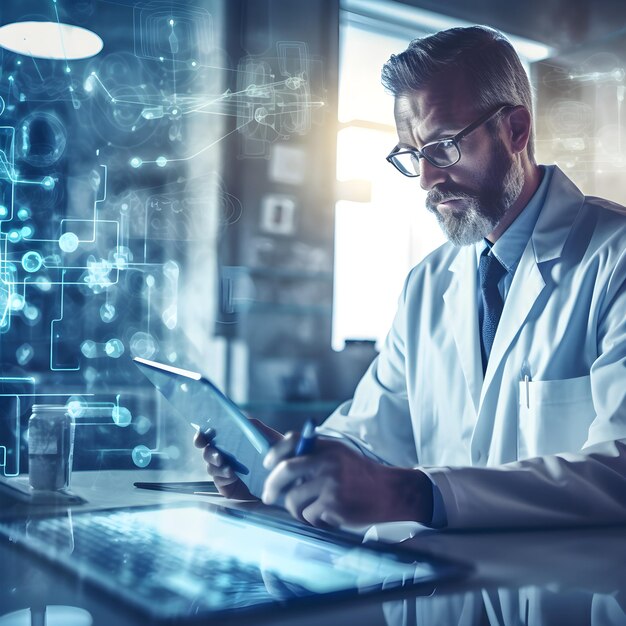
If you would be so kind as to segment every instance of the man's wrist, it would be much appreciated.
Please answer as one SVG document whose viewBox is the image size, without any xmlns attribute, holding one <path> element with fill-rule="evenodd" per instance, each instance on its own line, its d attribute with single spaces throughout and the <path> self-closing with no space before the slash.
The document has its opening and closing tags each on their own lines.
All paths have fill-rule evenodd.
<svg viewBox="0 0 626 626">
<path fill-rule="evenodd" d="M 433 516 L 433 483 L 425 473 L 418 469 L 398 468 L 390 468 L 395 475 L 396 493 L 397 494 L 394 521 L 415 521 L 422 524 L 430 524 Z"/>
</svg>

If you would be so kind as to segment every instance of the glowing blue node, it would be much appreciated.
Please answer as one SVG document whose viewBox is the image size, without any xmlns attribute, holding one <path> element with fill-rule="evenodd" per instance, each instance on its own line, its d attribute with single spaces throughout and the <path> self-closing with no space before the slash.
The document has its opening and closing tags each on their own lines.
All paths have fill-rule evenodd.
<svg viewBox="0 0 626 626">
<path fill-rule="evenodd" d="M 95 342 L 91 340 L 84 340 L 80 347 L 82 353 L 85 357 L 90 359 L 92 358 L 96 358 L 97 354 L 97 346 Z"/>
<path fill-rule="evenodd" d="M 157 166 L 161 167 L 165 167 L 167 165 L 167 161 L 166 157 L 162 156 L 159 156 L 156 160 L 156 162 Z"/>
<path fill-rule="evenodd" d="M 130 424 L 132 420 L 132 416 L 130 412 L 127 408 L 119 406 L 115 406 L 112 411 L 112 419 L 116 425 L 122 427 L 126 427 Z M 146 466 L 139 465 L 135 460 L 135 463 L 141 467 L 145 467 Z M 148 452 L 151 456 L 150 450 L 146 448 Z M 137 447 L 145 448 L 145 446 L 139 446 Z M 148 459 L 147 465 L 150 459 Z"/>
<path fill-rule="evenodd" d="M 114 358 L 119 358 L 124 352 L 124 344 L 119 339 L 115 338 L 106 342 L 105 347 L 105 352 L 109 357 Z"/>
<path fill-rule="evenodd" d="M 52 190 L 55 186 L 55 180 L 51 176 L 47 176 L 42 179 L 41 184 L 46 190 Z"/>
<path fill-rule="evenodd" d="M 36 272 L 42 267 L 43 263 L 43 258 L 39 252 L 32 250 L 25 253 L 22 258 L 22 266 L 24 270 L 30 273 Z"/>
<path fill-rule="evenodd" d="M 157 351 L 158 347 L 155 339 L 151 334 L 140 331 L 137 331 L 131 338 L 129 343 L 130 351 L 133 356 L 137 356 L 148 359 L 151 359 Z"/>
<path fill-rule="evenodd" d="M 80 396 L 71 396 L 68 400 L 66 404 L 67 411 L 71 417 L 75 418 L 74 419 L 82 417 L 85 413 L 87 408 L 87 402 Z"/>
<path fill-rule="evenodd" d="M 30 344 L 24 342 L 16 351 L 16 359 L 19 365 L 23 366 L 27 364 L 31 360 L 34 355 L 34 350 Z"/>
<path fill-rule="evenodd" d="M 34 229 L 29 225 L 22 227 L 21 232 L 22 237 L 25 239 L 30 238 L 34 233 Z"/>
<path fill-rule="evenodd" d="M 31 322 L 35 322 L 39 319 L 40 315 L 40 310 L 36 306 L 32 305 L 26 305 L 23 310 L 23 314 L 25 318 Z"/>
<path fill-rule="evenodd" d="M 30 210 L 26 207 L 22 207 L 18 210 L 17 217 L 22 221 L 24 221 L 28 219 L 31 215 L 31 214 Z"/>
<path fill-rule="evenodd" d="M 51 281 L 47 278 L 43 276 L 38 276 L 35 281 L 35 285 L 42 291 L 46 292 L 50 291 L 52 286 Z"/>
<path fill-rule="evenodd" d="M 12 243 L 16 243 L 20 241 L 22 237 L 20 231 L 16 230 L 10 230 L 7 236 L 8 240 L 12 242 Z"/>
<path fill-rule="evenodd" d="M 134 424 L 134 430 L 140 435 L 145 435 L 150 429 L 152 425 L 151 421 L 147 417 L 142 415 L 138 415 L 135 419 Z"/>
<path fill-rule="evenodd" d="M 108 323 L 112 322 L 116 315 L 116 309 L 114 305 L 109 303 L 104 303 L 100 308 L 100 316 L 103 322 Z"/>
<path fill-rule="evenodd" d="M 1 96 L 0 98 L 0 114 L 1 116 L 5 109 L 5 103 Z"/>
<path fill-rule="evenodd" d="M 177 446 L 173 445 L 169 445 L 171 446 L 166 447 L 164 451 L 167 456 L 171 459 L 175 460 L 180 458 L 180 454 L 181 454 L 180 450 Z"/>
<path fill-rule="evenodd" d="M 130 160 L 130 164 L 134 169 L 138 168 L 142 165 L 143 161 L 138 157 L 134 157 Z"/>
<path fill-rule="evenodd" d="M 3 205 L 0 205 L 0 219 L 3 219 L 7 217 L 9 213 L 9 212 L 7 207 Z"/>
<path fill-rule="evenodd" d="M 70 231 L 63 234 L 59 239 L 59 246 L 61 250 L 67 253 L 72 253 L 78 248 L 79 242 L 78 236 L 74 233 Z"/>
<path fill-rule="evenodd" d="M 24 309 L 25 304 L 25 300 L 23 296 L 19 294 L 14 293 L 11 297 L 10 305 L 12 310 L 16 311 L 20 311 Z"/>
<path fill-rule="evenodd" d="M 138 445 L 133 449 L 131 453 L 132 459 L 136 466 L 140 468 L 144 468 L 148 466 L 151 460 L 152 456 L 150 449 L 143 445 Z"/>
<path fill-rule="evenodd" d="M 154 286 L 155 282 L 154 276 L 153 276 L 149 274 L 149 275 L 146 276 L 146 285 L 150 288 L 152 288 Z"/>
</svg>

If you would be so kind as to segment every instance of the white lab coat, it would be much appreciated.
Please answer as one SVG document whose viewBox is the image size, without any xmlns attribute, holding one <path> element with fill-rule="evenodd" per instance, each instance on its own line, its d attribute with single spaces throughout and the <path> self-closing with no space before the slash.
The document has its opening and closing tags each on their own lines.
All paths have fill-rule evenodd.
<svg viewBox="0 0 626 626">
<path fill-rule="evenodd" d="M 414 268 L 407 278 L 393 325 L 381 352 L 359 384 L 353 399 L 339 407 L 323 426 L 356 438 L 385 461 L 401 466 L 421 466 L 441 491 L 449 527 L 480 527 L 566 525 L 626 522 L 626 215 L 622 207 L 601 199 L 584 196 L 557 167 L 531 238 L 521 258 L 508 293 L 483 381 L 477 310 L 477 257 L 474 246 L 458 248 L 446 243 Z"/>
</svg>

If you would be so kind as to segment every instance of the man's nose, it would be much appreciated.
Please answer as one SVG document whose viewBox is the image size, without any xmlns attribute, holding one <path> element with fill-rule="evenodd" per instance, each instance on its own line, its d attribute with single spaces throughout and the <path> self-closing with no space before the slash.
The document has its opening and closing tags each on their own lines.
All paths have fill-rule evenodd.
<svg viewBox="0 0 626 626">
<path fill-rule="evenodd" d="M 436 185 L 447 181 L 448 175 L 445 168 L 439 168 L 434 166 L 424 158 L 420 158 L 420 185 L 423 190 L 428 191 L 432 189 Z"/>
</svg>

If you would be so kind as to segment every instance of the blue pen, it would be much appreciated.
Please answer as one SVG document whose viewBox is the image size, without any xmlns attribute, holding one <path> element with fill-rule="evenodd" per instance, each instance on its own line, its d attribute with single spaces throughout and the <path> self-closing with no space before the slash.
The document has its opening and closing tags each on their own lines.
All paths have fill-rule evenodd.
<svg viewBox="0 0 626 626">
<path fill-rule="evenodd" d="M 308 419 L 305 424 L 301 433 L 300 438 L 297 444 L 295 452 L 295 456 L 300 456 L 310 454 L 314 450 L 316 437 L 314 420 Z"/>
</svg>

